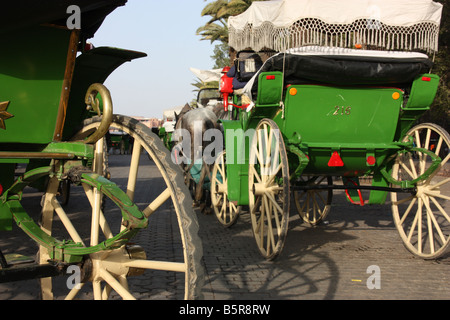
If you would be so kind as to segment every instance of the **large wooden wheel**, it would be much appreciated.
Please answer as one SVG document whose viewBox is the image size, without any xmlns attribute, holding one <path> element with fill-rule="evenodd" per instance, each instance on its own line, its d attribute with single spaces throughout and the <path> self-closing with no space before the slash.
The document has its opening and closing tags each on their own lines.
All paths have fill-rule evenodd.
<svg viewBox="0 0 450 320">
<path fill-rule="evenodd" d="M 148 128 L 134 119 L 123 116 L 114 116 L 110 129 L 117 129 L 129 134 L 133 142 L 132 154 L 109 158 L 108 167 L 112 182 L 122 190 L 127 199 L 119 202 L 119 206 L 108 199 L 106 205 L 102 206 L 103 186 L 97 188 L 85 183 L 71 188 L 71 204 L 78 204 L 77 208 L 72 211 L 71 206 L 63 208 L 55 197 L 58 185 L 57 179 L 51 179 L 45 197 L 42 219 L 42 227 L 46 232 L 73 240 L 89 248 L 113 237 L 127 227 L 122 218 L 123 212 L 130 203 L 134 203 L 149 221 L 148 226 L 139 231 L 128 243 L 116 246 L 105 251 L 96 250 L 83 256 L 83 264 L 79 266 L 83 276 L 79 287 L 75 287 L 67 294 L 66 299 L 83 298 L 105 299 L 110 298 L 121 298 L 128 299 L 141 298 L 146 299 L 163 296 L 168 299 L 194 299 L 201 296 L 203 270 L 201 265 L 202 253 L 202 245 L 198 233 L 198 224 L 192 208 L 192 199 L 184 183 L 182 174 L 178 166 L 172 163 L 170 155 L 158 137 Z M 95 157 L 92 170 L 103 172 L 105 157 L 101 138 L 95 147 Z M 55 296 L 54 291 L 59 289 L 48 278 L 41 281 L 43 297 L 49 299 Z M 97 128 L 101 118 L 96 117 L 86 121 L 83 130 L 76 136 L 76 141 Z M 122 166 L 125 158 L 129 160 L 129 170 L 125 174 Z M 44 262 L 48 258 L 45 251 L 40 249 L 40 260 Z M 54 219 L 54 212 L 58 215 L 59 219 Z M 59 220 L 64 222 L 61 227 Z"/>
<path fill-rule="evenodd" d="M 258 125 L 251 145 L 249 163 L 249 206 L 251 217 L 253 234 L 261 254 L 267 259 L 272 260 L 282 251 L 287 233 L 289 216 L 289 171 L 286 151 L 283 139 L 277 125 L 274 121 L 267 119 L 263 119 Z"/>
<path fill-rule="evenodd" d="M 221 224 L 226 227 L 232 226 L 238 219 L 240 212 L 240 207 L 228 198 L 228 178 L 226 166 L 226 153 L 224 150 L 217 158 L 214 164 L 211 179 L 211 201 L 216 217 Z"/>
<path fill-rule="evenodd" d="M 294 191 L 293 193 L 296 207 L 300 217 L 305 222 L 312 226 L 315 226 L 321 223 L 326 217 L 330 211 L 333 193 L 331 189 L 327 190 L 319 189 L 312 189 L 316 186 L 323 185 L 332 185 L 332 178 L 324 176 L 305 176 L 301 175 L 299 183 L 302 186 L 312 187 L 311 190 Z"/>
<path fill-rule="evenodd" d="M 417 256 L 426 259 L 435 259 L 444 254 L 450 243 L 450 224 L 449 205 L 450 195 L 449 158 L 450 136 L 444 129 L 434 124 L 419 124 L 410 130 L 403 141 L 407 141 L 411 136 L 416 147 L 426 149 L 440 156 L 442 160 L 439 166 L 426 180 L 418 182 L 416 195 L 392 193 L 391 198 L 394 221 L 403 242 L 407 249 Z M 401 153 L 397 158 L 393 170 L 393 177 L 398 180 L 413 180 L 428 170 L 431 164 L 431 157 L 423 152 Z"/>
</svg>

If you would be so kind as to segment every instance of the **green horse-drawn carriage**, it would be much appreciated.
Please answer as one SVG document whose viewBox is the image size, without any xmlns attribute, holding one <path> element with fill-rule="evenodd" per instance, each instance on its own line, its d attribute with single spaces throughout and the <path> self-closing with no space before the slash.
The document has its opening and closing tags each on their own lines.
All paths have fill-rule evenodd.
<svg viewBox="0 0 450 320">
<path fill-rule="evenodd" d="M 69 268 L 79 276 L 66 298 L 74 298 L 91 281 L 94 299 L 108 298 L 112 290 L 125 299 L 133 299 L 133 286 L 126 280 L 131 276 L 142 276 L 145 270 L 162 270 L 175 275 L 169 287 L 177 289 L 172 298 L 195 298 L 199 296 L 201 273 L 201 243 L 197 234 L 198 225 L 191 209 L 192 200 L 178 168 L 170 160 L 170 156 L 158 137 L 138 121 L 126 116 L 114 115 L 110 93 L 103 83 L 113 70 L 125 62 L 146 56 L 144 53 L 107 47 L 93 48 L 86 46 L 86 40 L 92 37 L 108 14 L 126 2 L 121 0 L 26 2 L 17 3 L 11 2 L 1 5 L 4 17 L 0 26 L 0 36 L 3 44 L 0 53 L 0 182 L 1 186 L 0 231 L 12 230 L 14 221 L 39 247 L 36 262 L 15 265 L 11 248 L 0 251 L 0 283 L 41 277 L 42 297 L 53 298 L 52 277 L 66 274 Z M 149 241 L 165 238 L 166 234 L 140 238 L 136 236 L 148 230 L 149 221 L 157 216 L 172 217 L 174 224 L 168 228 L 180 237 L 172 246 L 177 253 L 173 260 L 148 254 L 144 249 Z M 105 134 L 111 130 L 118 130 L 133 138 L 133 148 L 128 173 L 116 170 L 108 164 Z M 42 201 L 38 199 L 34 206 L 42 205 L 42 212 L 37 216 L 25 209 L 21 204 L 29 186 L 43 191 Z M 75 187 L 81 195 L 64 207 L 60 199 L 64 185 L 74 185 L 70 192 L 75 198 Z M 25 173 L 15 178 L 15 168 L 26 165 Z M 82 23 L 78 26 L 71 20 L 79 18 Z M 70 209 L 70 203 L 79 207 L 75 211 Z M 138 189 L 148 191 L 138 196 Z"/>
<path fill-rule="evenodd" d="M 211 186 L 212 202 L 219 220 L 228 227 L 235 222 L 243 205 L 249 207 L 255 240 L 262 255 L 271 260 L 281 253 L 288 227 L 291 192 L 298 212 L 303 220 L 312 225 L 320 223 L 330 211 L 334 189 L 344 189 L 350 202 L 362 205 L 385 203 L 389 192 L 395 224 L 407 249 L 418 256 L 428 259 L 440 257 L 450 243 L 450 221 L 447 202 L 450 198 L 450 178 L 445 174 L 449 158 L 450 135 L 443 128 L 429 123 L 414 126 L 419 117 L 428 110 L 434 99 L 440 78 L 431 73 L 432 63 L 429 58 L 437 49 L 438 33 L 442 5 L 427 0 L 386 2 L 380 1 L 370 8 L 360 1 L 301 1 L 285 0 L 277 2 L 256 2 L 244 13 L 229 20 L 230 46 L 238 51 L 251 48 L 256 52 L 276 51 L 246 85 L 244 92 L 253 102 L 240 111 L 238 120 L 222 121 L 225 137 L 225 150 L 217 159 L 213 169 Z M 368 200 L 362 197 L 363 190 L 371 190 Z M 370 179 L 371 185 L 359 183 L 362 177 Z M 244 61 L 243 65 L 255 65 Z M 234 96 L 235 104 L 240 97 Z"/>
</svg>

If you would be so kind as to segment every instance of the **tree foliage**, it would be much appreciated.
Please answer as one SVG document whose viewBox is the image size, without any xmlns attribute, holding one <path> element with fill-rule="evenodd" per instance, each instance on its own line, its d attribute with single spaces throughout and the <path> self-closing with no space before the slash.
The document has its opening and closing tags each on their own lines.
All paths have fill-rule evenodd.
<svg viewBox="0 0 450 320">
<path fill-rule="evenodd" d="M 435 61 L 432 73 L 439 75 L 441 79 L 436 97 L 430 109 L 420 120 L 420 122 L 432 122 L 440 125 L 448 131 L 450 131 L 450 112 L 449 108 L 450 104 L 450 0 L 434 0 L 444 5 L 443 8 L 439 39 L 439 51 L 435 57 Z"/>
<path fill-rule="evenodd" d="M 211 42 L 220 41 L 224 43 L 228 43 L 228 32 L 227 21 L 230 16 L 234 16 L 242 13 L 249 8 L 253 1 L 267 1 L 265 0 L 215 0 L 215 1 L 208 3 L 202 11 L 200 16 L 210 16 L 208 23 L 202 26 L 197 29 L 197 35 L 202 36 L 202 40 L 210 40 Z"/>
</svg>

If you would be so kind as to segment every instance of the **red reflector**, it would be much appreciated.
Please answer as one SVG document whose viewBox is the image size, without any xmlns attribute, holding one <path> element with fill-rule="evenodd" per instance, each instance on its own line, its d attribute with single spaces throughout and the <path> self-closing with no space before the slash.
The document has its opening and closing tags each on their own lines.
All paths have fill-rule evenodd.
<svg viewBox="0 0 450 320">
<path fill-rule="evenodd" d="M 268 75 L 267 77 L 266 75 L 266 80 L 275 80 L 275 75 Z"/>
<path fill-rule="evenodd" d="M 422 81 L 429 81 L 427 82 L 431 81 L 431 78 L 430 77 L 422 77 Z"/>
<path fill-rule="evenodd" d="M 344 165 L 344 163 L 339 155 L 339 154 L 336 150 L 331 157 L 328 163 L 328 166 L 331 167 L 343 167 Z"/>
<path fill-rule="evenodd" d="M 371 166 L 372 166 L 376 164 L 376 158 L 373 156 L 368 156 L 366 160 L 367 160 L 367 164 Z"/>
</svg>

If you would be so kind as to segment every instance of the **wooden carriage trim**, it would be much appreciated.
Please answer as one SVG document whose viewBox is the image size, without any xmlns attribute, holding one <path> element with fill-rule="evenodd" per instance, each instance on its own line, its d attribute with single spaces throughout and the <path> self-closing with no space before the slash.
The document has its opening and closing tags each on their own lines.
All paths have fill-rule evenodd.
<svg viewBox="0 0 450 320">
<path fill-rule="evenodd" d="M 69 43 L 66 65 L 62 90 L 60 97 L 59 107 L 53 140 L 56 141 L 61 141 L 65 122 L 68 103 L 72 82 L 74 70 L 78 44 L 79 40 L 80 30 L 74 29 L 71 33 Z"/>
</svg>

